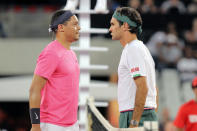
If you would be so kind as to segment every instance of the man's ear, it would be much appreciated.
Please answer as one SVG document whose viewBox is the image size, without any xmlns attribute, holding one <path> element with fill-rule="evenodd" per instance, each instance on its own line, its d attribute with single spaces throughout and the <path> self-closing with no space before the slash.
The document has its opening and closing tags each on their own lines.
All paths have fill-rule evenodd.
<svg viewBox="0 0 197 131">
<path fill-rule="evenodd" d="M 60 32 L 64 32 L 63 27 L 63 25 L 59 24 L 58 27 L 58 31 Z"/>
<path fill-rule="evenodd" d="M 127 22 L 124 22 L 123 25 L 125 31 L 131 30 L 130 29 L 130 27 Z"/>
</svg>

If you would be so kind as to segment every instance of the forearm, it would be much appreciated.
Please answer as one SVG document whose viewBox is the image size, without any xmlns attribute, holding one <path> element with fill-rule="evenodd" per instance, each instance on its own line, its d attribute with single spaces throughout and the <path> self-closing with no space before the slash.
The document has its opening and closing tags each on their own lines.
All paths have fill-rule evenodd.
<svg viewBox="0 0 197 131">
<path fill-rule="evenodd" d="M 41 95 L 41 91 L 43 87 L 44 87 L 47 80 L 44 78 L 37 75 L 34 75 L 30 90 L 29 91 L 29 104 L 30 108 L 40 108 Z"/>
<path fill-rule="evenodd" d="M 32 127 L 31 131 L 38 131 L 42 130 L 40 128 L 40 111 L 41 91 L 44 86 L 46 82 L 46 79 L 37 75 L 34 75 L 30 90 L 29 91 L 29 101 L 30 115 L 32 126 Z"/>
<path fill-rule="evenodd" d="M 30 93 L 29 98 L 29 103 L 30 109 L 33 108 L 40 108 L 41 94 L 40 90 L 32 89 L 35 87 L 31 87 L 30 91 L 29 95 Z"/>
<path fill-rule="evenodd" d="M 155 111 L 157 112 L 159 107 L 159 90 L 157 86 L 156 88 L 157 94 L 156 99 L 157 107 Z"/>
<path fill-rule="evenodd" d="M 35 118 L 37 118 L 32 120 L 31 118 L 32 126 L 34 128 L 40 128 L 40 123 L 39 125 L 40 121 L 40 105 L 41 95 L 40 90 L 35 90 L 38 88 L 31 87 L 30 92 L 29 99 L 30 115 L 31 117 Z M 32 124 L 35 123 L 37 124 Z"/>
<path fill-rule="evenodd" d="M 148 88 L 146 87 L 138 87 L 136 91 L 135 103 L 134 112 L 133 110 L 132 120 L 135 120 L 139 122 L 141 118 L 141 116 L 144 110 L 144 106 L 145 104 L 148 91 Z"/>
</svg>

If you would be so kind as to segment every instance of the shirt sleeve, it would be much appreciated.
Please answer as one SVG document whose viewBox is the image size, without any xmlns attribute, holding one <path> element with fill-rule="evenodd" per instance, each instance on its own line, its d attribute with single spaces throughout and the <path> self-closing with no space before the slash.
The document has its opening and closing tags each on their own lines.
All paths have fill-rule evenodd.
<svg viewBox="0 0 197 131">
<path fill-rule="evenodd" d="M 179 110 L 177 115 L 174 121 L 174 125 L 179 128 L 184 128 L 186 119 L 186 116 L 183 110 L 184 110 L 183 107 L 184 109 L 183 105 Z"/>
<path fill-rule="evenodd" d="M 130 72 L 130 74 L 133 78 L 135 77 L 142 76 L 146 76 L 145 60 L 145 58 L 143 56 L 143 52 L 139 52 L 141 51 L 137 48 L 135 46 L 134 48 L 130 48 L 127 50 L 127 54 L 126 56 L 128 68 Z"/>
<path fill-rule="evenodd" d="M 44 51 L 46 52 L 42 52 L 38 58 L 36 67 L 34 73 L 45 78 L 49 79 L 52 74 L 53 74 L 57 67 L 59 59 L 56 53 L 51 51 Z"/>
</svg>

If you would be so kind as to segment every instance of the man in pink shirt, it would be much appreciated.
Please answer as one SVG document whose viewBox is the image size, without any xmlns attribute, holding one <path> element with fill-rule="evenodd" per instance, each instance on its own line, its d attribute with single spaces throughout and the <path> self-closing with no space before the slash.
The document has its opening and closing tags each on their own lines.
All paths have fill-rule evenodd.
<svg viewBox="0 0 197 131">
<path fill-rule="evenodd" d="M 71 44 L 79 39 L 79 32 L 80 28 L 79 26 L 77 17 L 67 10 L 61 10 L 54 13 L 52 17 L 51 24 L 49 30 L 55 33 L 56 39 L 46 46 L 39 56 L 35 70 L 30 90 L 29 102 L 30 106 L 30 116 L 32 124 L 32 128 L 31 131 L 78 131 L 79 127 L 77 121 L 78 100 L 79 88 L 79 77 L 80 71 L 76 55 L 70 48 Z"/>
</svg>

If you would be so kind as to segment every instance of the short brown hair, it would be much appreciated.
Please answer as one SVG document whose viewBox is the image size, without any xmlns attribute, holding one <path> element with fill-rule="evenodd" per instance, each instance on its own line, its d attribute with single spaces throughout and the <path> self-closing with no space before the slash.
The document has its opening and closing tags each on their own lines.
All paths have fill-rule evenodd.
<svg viewBox="0 0 197 131">
<path fill-rule="evenodd" d="M 130 20 L 135 22 L 137 25 L 137 27 L 131 27 L 130 25 L 130 30 L 131 28 L 130 32 L 133 33 L 138 34 L 139 32 L 139 31 L 138 27 L 141 26 L 142 26 L 142 20 L 141 16 L 139 12 L 133 8 L 127 7 L 120 7 L 122 8 L 117 8 L 116 11 L 122 15 L 127 16 Z M 118 20 L 119 24 L 121 25 L 124 23 Z"/>
</svg>

